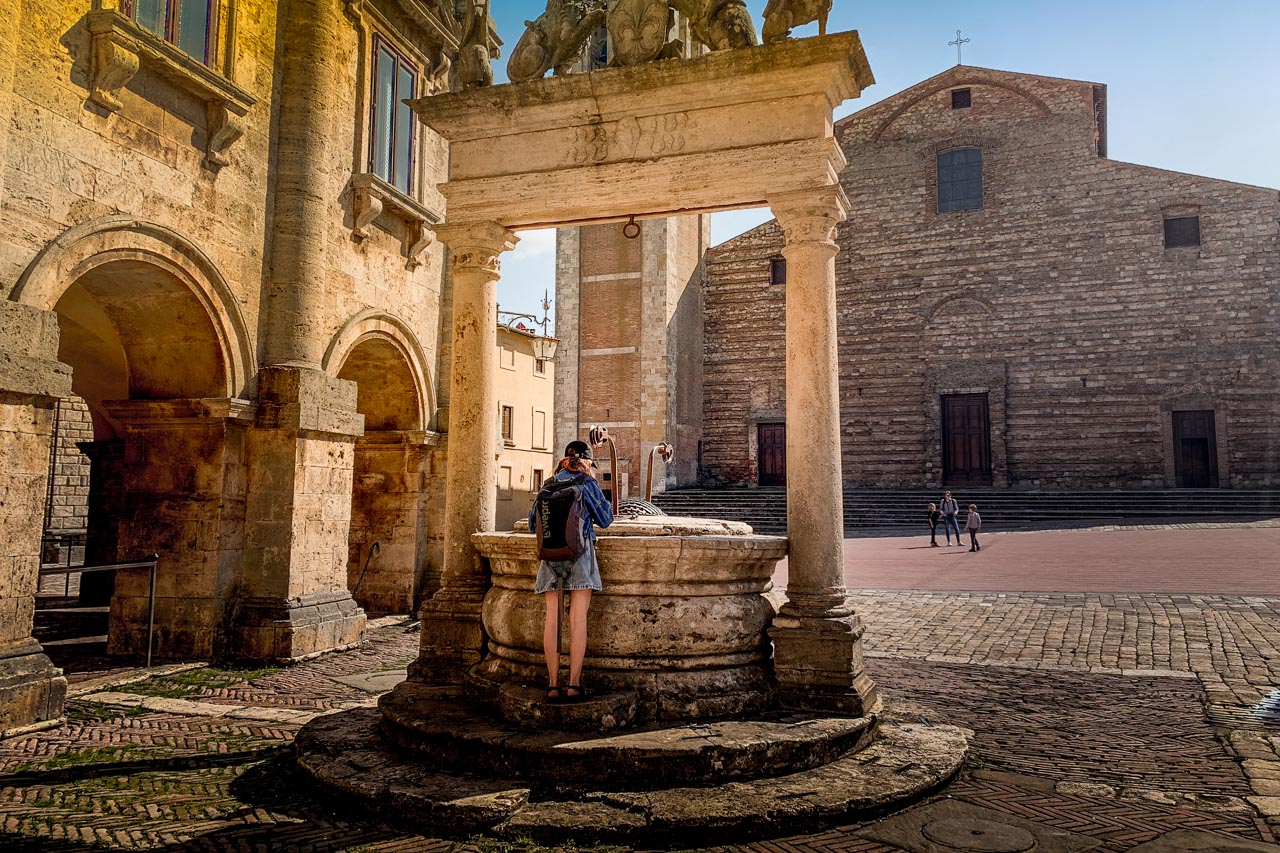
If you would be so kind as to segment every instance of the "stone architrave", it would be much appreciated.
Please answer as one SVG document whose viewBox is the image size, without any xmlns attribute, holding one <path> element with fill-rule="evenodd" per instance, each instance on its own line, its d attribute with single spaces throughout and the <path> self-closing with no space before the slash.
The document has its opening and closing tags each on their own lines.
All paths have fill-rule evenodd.
<svg viewBox="0 0 1280 853">
<path fill-rule="evenodd" d="M 0 620 L 0 736 L 60 720 L 67 686 L 60 669 L 55 668 L 32 635 L 35 595 L 37 588 L 54 410 L 58 399 L 71 395 L 71 369 L 57 361 L 58 325 L 55 314 L 0 299 L 0 393 L 0 515 Z"/>
<path fill-rule="evenodd" d="M 448 439 L 453 457 L 446 473 L 444 564 L 440 590 L 422 606 L 421 655 L 409 674 L 415 681 L 456 682 L 483 657 L 485 643 L 480 613 L 488 583 L 487 569 L 471 540 L 472 534 L 494 529 L 496 508 L 498 413 L 495 340 L 497 321 L 497 284 L 500 274 L 500 254 L 513 248 L 520 238 L 494 221 L 465 225 L 449 225 L 438 229 L 438 237 L 451 248 L 453 330 Z M 461 464 L 459 454 L 466 453 L 467 464 Z"/>
<path fill-rule="evenodd" d="M 786 372 L 787 458 L 800 463 L 788 466 L 787 484 L 789 555 L 788 599 L 770 630 L 775 649 L 775 671 L 781 700 L 790 707 L 861 715 L 874 712 L 879 704 L 876 688 L 864 671 L 860 647 L 863 625 L 851 606 L 843 580 L 843 509 L 835 286 L 836 226 L 846 217 L 847 201 L 838 186 L 771 197 L 770 204 L 786 235 L 783 252 L 787 262 L 786 327 Z"/>
</svg>

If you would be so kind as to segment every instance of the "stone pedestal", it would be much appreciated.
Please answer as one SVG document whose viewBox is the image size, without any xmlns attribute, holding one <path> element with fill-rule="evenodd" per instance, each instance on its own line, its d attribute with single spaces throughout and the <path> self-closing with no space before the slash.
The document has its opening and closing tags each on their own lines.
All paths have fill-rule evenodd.
<svg viewBox="0 0 1280 853">
<path fill-rule="evenodd" d="M 784 255 L 787 261 L 786 328 L 786 378 L 787 458 L 798 462 L 787 467 L 788 535 L 790 542 L 788 599 L 770 632 L 775 645 L 775 670 L 781 699 L 790 707 L 861 715 L 876 711 L 881 703 L 874 685 L 864 673 L 860 650 L 861 622 L 849 606 L 843 580 L 843 504 L 835 288 L 836 224 L 845 218 L 847 201 L 838 186 L 773 196 L 769 202 L 785 233 Z"/>
<path fill-rule="evenodd" d="M 438 228 L 438 237 L 450 246 L 452 262 L 453 341 L 448 435 L 453 454 L 465 453 L 469 464 L 451 464 L 446 476 L 444 563 L 441 589 L 422 606 L 421 654 L 410 671 L 410 679 L 434 682 L 457 682 L 484 656 L 485 636 L 480 616 L 488 581 L 486 568 L 472 541 L 472 535 L 495 528 L 498 424 L 495 341 L 497 317 L 496 291 L 501 253 L 513 249 L 518 239 L 512 232 L 494 222 Z"/>
<path fill-rule="evenodd" d="M 330 650 L 350 647 L 361 641 L 366 618 L 347 589 L 347 562 L 355 440 L 363 433 L 363 418 L 356 410 L 356 385 L 307 368 L 271 367 L 259 372 L 259 404 L 255 426 L 248 434 L 248 480 L 244 561 L 231 621 L 227 650 L 234 656 L 255 659 L 295 660 Z"/>
<path fill-rule="evenodd" d="M 60 719 L 67 685 L 59 669 L 53 666 L 31 634 L 40 561 L 40 549 L 49 467 L 55 401 L 70 394 L 71 370 L 57 361 L 58 331 L 56 315 L 0 299 L 0 391 L 0 650 L 0 734 Z"/>
<path fill-rule="evenodd" d="M 238 400 L 115 401 L 107 404 L 112 417 L 125 427 L 122 481 L 114 485 L 125 492 L 115 559 L 122 561 L 142 560 L 158 554 L 155 608 L 155 654 L 157 658 L 199 658 L 217 655 L 227 596 L 237 573 L 242 552 L 245 487 L 245 433 L 251 418 L 252 404 Z M 108 632 L 108 651 L 113 654 L 146 654 L 150 579 L 147 569 L 117 571 Z"/>
<path fill-rule="evenodd" d="M 421 431 L 384 430 L 367 433 L 355 444 L 354 479 L 347 571 L 348 587 L 361 607 L 371 613 L 412 613 L 424 571 L 426 551 L 424 506 L 427 456 L 435 434 Z M 370 558 L 371 545 L 379 542 L 378 552 Z"/>
</svg>

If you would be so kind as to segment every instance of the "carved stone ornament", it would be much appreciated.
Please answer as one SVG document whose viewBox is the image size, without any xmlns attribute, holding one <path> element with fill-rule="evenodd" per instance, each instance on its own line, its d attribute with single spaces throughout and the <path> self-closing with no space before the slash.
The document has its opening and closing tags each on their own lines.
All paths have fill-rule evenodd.
<svg viewBox="0 0 1280 853">
<path fill-rule="evenodd" d="M 500 254 L 496 254 L 489 251 L 465 247 L 455 251 L 452 257 L 455 269 L 462 271 L 481 271 L 491 274 L 496 277 L 500 275 Z"/>
<path fill-rule="evenodd" d="M 455 225 L 445 224 L 437 228 L 437 237 L 450 247 L 454 274 L 479 273 L 495 279 L 500 276 L 500 257 L 503 252 L 510 251 L 520 240 L 515 233 L 498 223 L 490 221 Z"/>
<path fill-rule="evenodd" d="M 789 220 L 779 220 L 783 228 L 786 246 L 805 244 L 823 244 L 838 249 L 835 239 L 836 227 L 839 221 L 833 216 L 797 216 Z"/>
<path fill-rule="evenodd" d="M 355 238 L 362 241 L 370 235 L 370 227 L 383 212 L 389 212 L 406 222 L 406 233 L 402 248 L 411 269 L 421 264 L 423 254 L 435 240 L 434 226 L 441 220 L 440 216 L 374 174 L 362 173 L 352 176 L 352 233 Z"/>
<path fill-rule="evenodd" d="M 820 36 L 826 36 L 828 18 L 833 5 L 833 0 L 769 0 L 764 11 L 765 20 L 762 31 L 762 39 L 765 44 L 771 44 L 789 37 L 792 28 L 818 21 Z"/>
<path fill-rule="evenodd" d="M 610 127 L 600 124 L 596 124 L 577 128 L 568 156 L 571 165 L 585 165 L 615 159 L 647 158 L 678 153 L 684 150 L 687 144 L 686 134 L 697 126 L 686 111 L 662 115 L 637 117 L 633 116 L 621 120 Z"/>
<path fill-rule="evenodd" d="M 489 11 L 489 0 L 467 0 L 467 11 L 457 63 L 457 89 L 464 90 L 486 87 L 493 85 L 491 23 Z"/>
<path fill-rule="evenodd" d="M 744 0 L 670 0 L 670 5 L 688 19 L 693 38 L 712 51 L 756 46 L 758 42 L 754 25 Z"/>
<path fill-rule="evenodd" d="M 112 113 L 123 109 L 119 94 L 141 67 L 145 66 L 180 89 L 205 102 L 207 119 L 207 133 L 205 166 L 215 171 L 228 164 L 227 151 L 244 133 L 240 120 L 257 102 L 257 98 L 208 66 L 183 52 L 114 9 L 99 9 L 86 14 L 86 27 L 92 38 L 92 66 L 89 100 Z"/>
<path fill-rule="evenodd" d="M 526 30 L 512 51 L 507 67 L 508 77 L 513 83 L 542 78 L 549 69 L 558 74 L 567 73 L 580 57 L 587 42 L 595 31 L 606 23 L 605 0 L 548 0 L 545 11 L 535 21 L 525 21 Z"/>
<path fill-rule="evenodd" d="M 769 199 L 770 206 L 784 232 L 785 245 L 820 244 L 836 250 L 835 234 L 838 223 L 846 219 L 848 207 L 848 200 L 840 186 L 826 186 L 807 191 L 796 191 L 782 196 Z"/>
<path fill-rule="evenodd" d="M 667 0 L 619 0 L 609 12 L 607 25 L 611 42 L 611 64 L 622 66 L 632 66 L 652 61 L 657 58 L 664 47 L 673 16 Z"/>
</svg>

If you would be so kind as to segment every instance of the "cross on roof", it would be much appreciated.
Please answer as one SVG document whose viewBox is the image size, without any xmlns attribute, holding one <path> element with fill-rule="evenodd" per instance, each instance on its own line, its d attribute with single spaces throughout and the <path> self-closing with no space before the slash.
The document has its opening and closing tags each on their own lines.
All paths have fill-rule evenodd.
<svg viewBox="0 0 1280 853">
<path fill-rule="evenodd" d="M 957 49 L 957 65 L 962 65 L 962 45 L 971 41 L 969 38 L 961 38 L 961 30 L 956 30 L 956 40 L 948 42 L 948 46 L 955 46 Z"/>
</svg>

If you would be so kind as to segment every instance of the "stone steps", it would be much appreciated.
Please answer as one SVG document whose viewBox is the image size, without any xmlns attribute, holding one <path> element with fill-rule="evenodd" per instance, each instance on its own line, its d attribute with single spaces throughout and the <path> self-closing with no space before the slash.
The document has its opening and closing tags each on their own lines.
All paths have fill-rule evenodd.
<svg viewBox="0 0 1280 853">
<path fill-rule="evenodd" d="M 300 731 L 294 744 L 299 766 L 315 782 L 429 835 L 464 839 L 477 833 L 509 841 L 524 839 L 551 845 L 641 844 L 687 848 L 812 831 L 876 816 L 908 806 L 944 786 L 963 766 L 968 748 L 964 730 L 950 726 L 880 721 L 874 741 L 822 765 L 782 775 L 716 784 L 677 785 L 663 788 L 611 789 L 588 786 L 567 789 L 537 784 L 506 773 L 489 775 L 454 770 L 388 743 L 382 736 L 382 717 L 376 709 L 359 709 L 316 718 Z"/>
<path fill-rule="evenodd" d="M 1140 520 L 1152 523 L 1171 523 L 1212 520 L 1251 520 L 1280 517 L 1280 490 L 1138 490 L 1029 492 L 987 489 L 954 489 L 963 506 L 978 504 L 985 527 L 1005 529 L 1040 526 L 1071 526 L 1088 521 Z M 659 494 L 653 501 L 670 514 L 722 518 L 746 522 L 758 533 L 779 534 L 786 530 L 786 494 L 782 489 L 687 489 Z M 924 528 L 928 502 L 939 502 L 942 490 L 882 490 L 846 489 L 844 495 L 845 531 L 884 527 Z"/>
<path fill-rule="evenodd" d="M 791 714 L 760 715 L 747 721 L 726 721 L 678 725 L 649 724 L 630 731 L 595 731 L 587 720 L 565 719 L 565 728 L 514 725 L 467 698 L 460 688 L 432 686 L 407 682 L 380 698 L 384 737 L 405 752 L 451 770 L 515 776 L 539 784 L 586 784 L 605 789 L 646 790 L 680 785 L 725 783 L 734 780 L 768 778 L 824 765 L 870 741 L 873 718 L 830 718 Z M 585 705 L 550 706 L 549 710 L 595 716 L 600 711 Z M 617 694 L 604 694 L 592 702 L 609 711 Z"/>
</svg>

